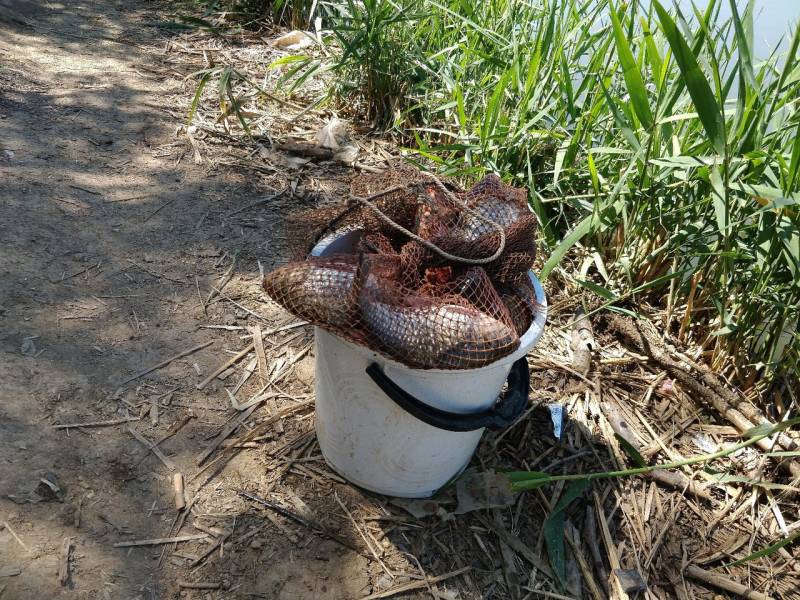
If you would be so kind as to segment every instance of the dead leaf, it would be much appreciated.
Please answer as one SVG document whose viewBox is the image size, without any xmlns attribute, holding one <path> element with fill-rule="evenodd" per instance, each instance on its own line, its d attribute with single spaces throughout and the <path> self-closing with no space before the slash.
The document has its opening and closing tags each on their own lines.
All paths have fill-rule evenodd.
<svg viewBox="0 0 800 600">
<path fill-rule="evenodd" d="M 462 514 L 476 510 L 491 508 L 503 508 L 513 504 L 515 497 L 511 491 L 510 483 L 506 476 L 492 471 L 482 472 L 468 472 L 458 479 L 456 486 L 458 505 L 454 512 L 456 514 Z"/>
<path fill-rule="evenodd" d="M 346 122 L 334 117 L 329 120 L 327 124 L 318 131 L 315 138 L 319 146 L 333 150 L 337 150 L 341 147 L 345 145 L 349 138 L 349 134 Z"/>
<path fill-rule="evenodd" d="M 351 165 L 355 162 L 358 156 L 359 150 L 357 146 L 353 145 L 347 145 L 340 148 L 339 152 L 334 155 L 334 159 L 344 164 Z"/>
</svg>

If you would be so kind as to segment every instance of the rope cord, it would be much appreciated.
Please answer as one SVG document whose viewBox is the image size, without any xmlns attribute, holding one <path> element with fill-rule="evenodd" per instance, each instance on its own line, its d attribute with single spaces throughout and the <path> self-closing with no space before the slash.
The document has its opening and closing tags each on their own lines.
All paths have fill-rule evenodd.
<svg viewBox="0 0 800 600">
<path fill-rule="evenodd" d="M 429 181 L 435 184 L 437 188 L 445 194 L 451 202 L 462 208 L 465 212 L 496 229 L 500 236 L 498 249 L 489 257 L 479 258 L 471 258 L 461 257 L 451 254 L 425 239 L 410 231 L 387 216 L 373 201 L 381 197 L 397 191 L 414 187 L 419 187 L 420 183 L 415 183 L 395 186 L 366 197 L 350 196 L 351 200 L 358 202 L 369 208 L 383 221 L 392 228 L 415 241 L 449 261 L 472 265 L 485 265 L 498 259 L 505 250 L 506 241 L 505 232 L 502 226 L 474 210 L 454 194 L 436 177 L 428 174 Z"/>
</svg>

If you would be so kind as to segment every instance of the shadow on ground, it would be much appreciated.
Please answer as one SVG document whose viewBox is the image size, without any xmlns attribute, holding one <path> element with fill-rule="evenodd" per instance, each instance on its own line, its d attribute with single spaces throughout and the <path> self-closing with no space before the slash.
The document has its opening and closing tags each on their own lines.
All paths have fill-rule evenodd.
<svg viewBox="0 0 800 600">
<path fill-rule="evenodd" d="M 0 541 L 0 564 L 21 569 L 20 575 L 0 579 L 3 598 L 52 597 L 60 588 L 58 573 L 64 538 L 73 538 L 70 589 L 86 598 L 165 597 L 155 569 L 160 549 L 112 549 L 116 540 L 164 536 L 172 518 L 171 473 L 121 426 L 56 431 L 55 424 L 116 419 L 125 414 L 138 417 L 147 398 L 178 386 L 183 406 L 162 406 L 158 423 L 132 423 L 153 441 L 194 406 L 198 416 L 177 436 L 165 442 L 162 448 L 181 469 L 188 468 L 202 439 L 225 415 L 218 392 L 189 392 L 198 377 L 192 364 L 207 374 L 238 336 L 223 338 L 196 326 L 224 318 L 244 324 L 242 313 L 218 304 L 204 310 L 199 299 L 238 256 L 236 275 L 256 283 L 257 259 L 269 266 L 282 259 L 281 210 L 225 218 L 227 213 L 264 195 L 265 187 L 257 177 L 218 171 L 192 163 L 186 141 L 174 137 L 176 123 L 164 110 L 181 83 L 151 73 L 164 37 L 144 24 L 152 19 L 154 4 L 20 2 L 2 0 L 0 7 L 0 381 Z M 142 369 L 206 341 L 214 344 L 149 376 L 121 386 L 121 382 Z M 66 494 L 63 502 L 41 500 L 32 493 L 44 472 L 53 473 Z"/>
</svg>

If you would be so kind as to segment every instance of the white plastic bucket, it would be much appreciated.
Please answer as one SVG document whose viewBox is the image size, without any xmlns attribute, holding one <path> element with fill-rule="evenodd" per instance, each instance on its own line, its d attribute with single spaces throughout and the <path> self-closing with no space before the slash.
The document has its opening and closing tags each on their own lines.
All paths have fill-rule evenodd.
<svg viewBox="0 0 800 600">
<path fill-rule="evenodd" d="M 366 371 L 370 367 L 396 386 L 430 407 L 433 413 L 466 415 L 465 419 L 491 411 L 515 362 L 524 357 L 540 338 L 546 318 L 546 301 L 541 284 L 531 271 L 530 276 L 541 308 L 528 331 L 522 336 L 520 346 L 516 352 L 485 367 L 467 370 L 420 370 L 407 367 L 319 328 L 315 328 L 316 356 L 316 433 L 324 458 L 336 472 L 360 487 L 389 496 L 418 498 L 430 496 L 462 472 L 469 462 L 482 436 L 483 428 L 466 431 L 446 430 L 423 421 L 390 397 Z M 315 246 L 311 255 L 320 256 L 352 251 L 362 233 L 352 230 L 327 237 Z M 525 380 L 523 403 L 527 401 L 527 365 L 519 362 L 516 369 Z"/>
</svg>

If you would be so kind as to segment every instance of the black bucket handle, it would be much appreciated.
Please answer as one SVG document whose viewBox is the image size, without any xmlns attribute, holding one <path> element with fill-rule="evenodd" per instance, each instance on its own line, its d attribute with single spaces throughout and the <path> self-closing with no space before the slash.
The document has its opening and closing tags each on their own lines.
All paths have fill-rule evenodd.
<svg viewBox="0 0 800 600">
<path fill-rule="evenodd" d="M 366 370 L 367 375 L 379 386 L 381 390 L 399 406 L 416 418 L 436 428 L 456 432 L 466 432 L 486 428 L 493 430 L 501 430 L 507 428 L 519 418 L 527 405 L 530 383 L 530 376 L 526 358 L 522 357 L 513 363 L 507 381 L 508 386 L 507 390 L 492 407 L 481 412 L 464 414 L 445 411 L 426 404 L 404 390 L 386 375 L 377 363 L 371 363 Z"/>
</svg>

